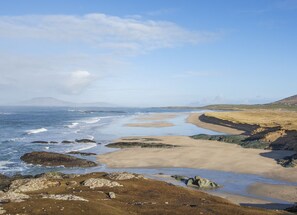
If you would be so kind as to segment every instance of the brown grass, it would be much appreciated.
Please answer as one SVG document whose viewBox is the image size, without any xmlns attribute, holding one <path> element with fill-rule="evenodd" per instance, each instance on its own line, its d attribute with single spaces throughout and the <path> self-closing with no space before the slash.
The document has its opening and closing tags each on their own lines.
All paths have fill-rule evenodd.
<svg viewBox="0 0 297 215">
<path fill-rule="evenodd" d="M 230 121 L 236 123 L 249 124 L 253 124 L 258 125 L 262 127 L 274 127 L 281 126 L 282 129 L 289 130 L 297 130 L 297 112 L 288 111 L 274 110 L 245 110 L 247 111 L 229 112 L 213 112 L 207 113 L 204 115 Z"/>
</svg>

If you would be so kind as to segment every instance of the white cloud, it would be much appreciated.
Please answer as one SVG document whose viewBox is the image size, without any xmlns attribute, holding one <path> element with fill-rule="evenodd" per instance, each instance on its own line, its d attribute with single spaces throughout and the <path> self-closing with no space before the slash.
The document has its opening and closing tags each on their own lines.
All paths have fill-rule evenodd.
<svg viewBox="0 0 297 215">
<path fill-rule="evenodd" d="M 18 39 L 31 39 L 48 40 L 58 42 L 80 42 L 92 45 L 102 49 L 113 50 L 121 50 L 130 51 L 138 53 L 155 49 L 172 47 L 187 44 L 195 44 L 216 39 L 219 35 L 218 33 L 205 31 L 190 31 L 172 22 L 160 21 L 146 20 L 138 18 L 132 18 L 112 16 L 98 13 L 94 14 L 88 14 L 83 16 L 61 15 L 36 15 L 14 16 L 0 16 L 0 38 Z"/>
<path fill-rule="evenodd" d="M 78 94 L 82 92 L 85 89 L 94 81 L 94 77 L 87 71 L 75 71 L 71 73 L 69 78 L 63 83 L 64 89 L 67 93 L 74 94 Z"/>
</svg>

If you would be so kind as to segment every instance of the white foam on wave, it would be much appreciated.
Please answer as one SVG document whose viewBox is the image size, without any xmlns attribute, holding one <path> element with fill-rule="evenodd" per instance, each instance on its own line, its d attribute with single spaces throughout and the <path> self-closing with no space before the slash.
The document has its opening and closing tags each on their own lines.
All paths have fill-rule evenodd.
<svg viewBox="0 0 297 215">
<path fill-rule="evenodd" d="M 13 113 L 4 112 L 0 112 L 0 115 L 11 115 Z"/>
<path fill-rule="evenodd" d="M 74 128 L 80 124 L 76 122 L 75 122 L 71 123 L 72 124 L 65 126 L 69 128 Z"/>
<path fill-rule="evenodd" d="M 12 164 L 15 162 L 5 161 L 0 161 L 0 168 L 1 170 L 9 168 L 5 165 Z"/>
<path fill-rule="evenodd" d="M 40 129 L 36 129 L 28 130 L 25 132 L 28 134 L 35 134 L 44 132 L 49 131 L 45 128 L 38 128 Z"/>
<path fill-rule="evenodd" d="M 77 147 L 74 147 L 70 150 L 65 152 L 67 153 L 74 150 L 77 151 L 82 151 L 92 148 L 96 147 L 98 145 L 95 143 L 84 143 L 84 144 Z"/>
<path fill-rule="evenodd" d="M 91 118 L 84 121 L 84 123 L 90 124 L 94 124 L 100 121 L 100 117 L 94 117 L 96 118 Z"/>
</svg>

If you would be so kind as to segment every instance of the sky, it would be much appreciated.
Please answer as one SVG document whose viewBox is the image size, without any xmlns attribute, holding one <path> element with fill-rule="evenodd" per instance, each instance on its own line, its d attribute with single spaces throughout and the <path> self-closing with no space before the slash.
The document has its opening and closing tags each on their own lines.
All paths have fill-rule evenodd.
<svg viewBox="0 0 297 215">
<path fill-rule="evenodd" d="M 0 2 L 0 104 L 4 105 L 37 97 L 52 97 L 73 102 L 105 102 L 122 106 L 142 106 L 199 105 L 227 103 L 241 103 L 248 104 L 268 102 L 297 94 L 297 0 L 127 0 L 123 1 L 117 0 L 10 0 Z"/>
</svg>

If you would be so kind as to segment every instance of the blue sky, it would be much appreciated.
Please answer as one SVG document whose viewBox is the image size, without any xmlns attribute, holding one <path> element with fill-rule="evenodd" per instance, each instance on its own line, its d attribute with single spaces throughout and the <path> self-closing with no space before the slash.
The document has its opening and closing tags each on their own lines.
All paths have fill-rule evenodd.
<svg viewBox="0 0 297 215">
<path fill-rule="evenodd" d="M 49 96 L 70 101 L 87 102 L 101 101 L 126 106 L 199 105 L 218 103 L 258 103 L 271 101 L 296 94 L 297 66 L 297 0 L 210 0 L 206 1 L 192 0 L 141 0 L 110 1 L 56 0 L 12 0 L 0 2 L 0 95 L 1 105 L 34 97 Z"/>
</svg>

